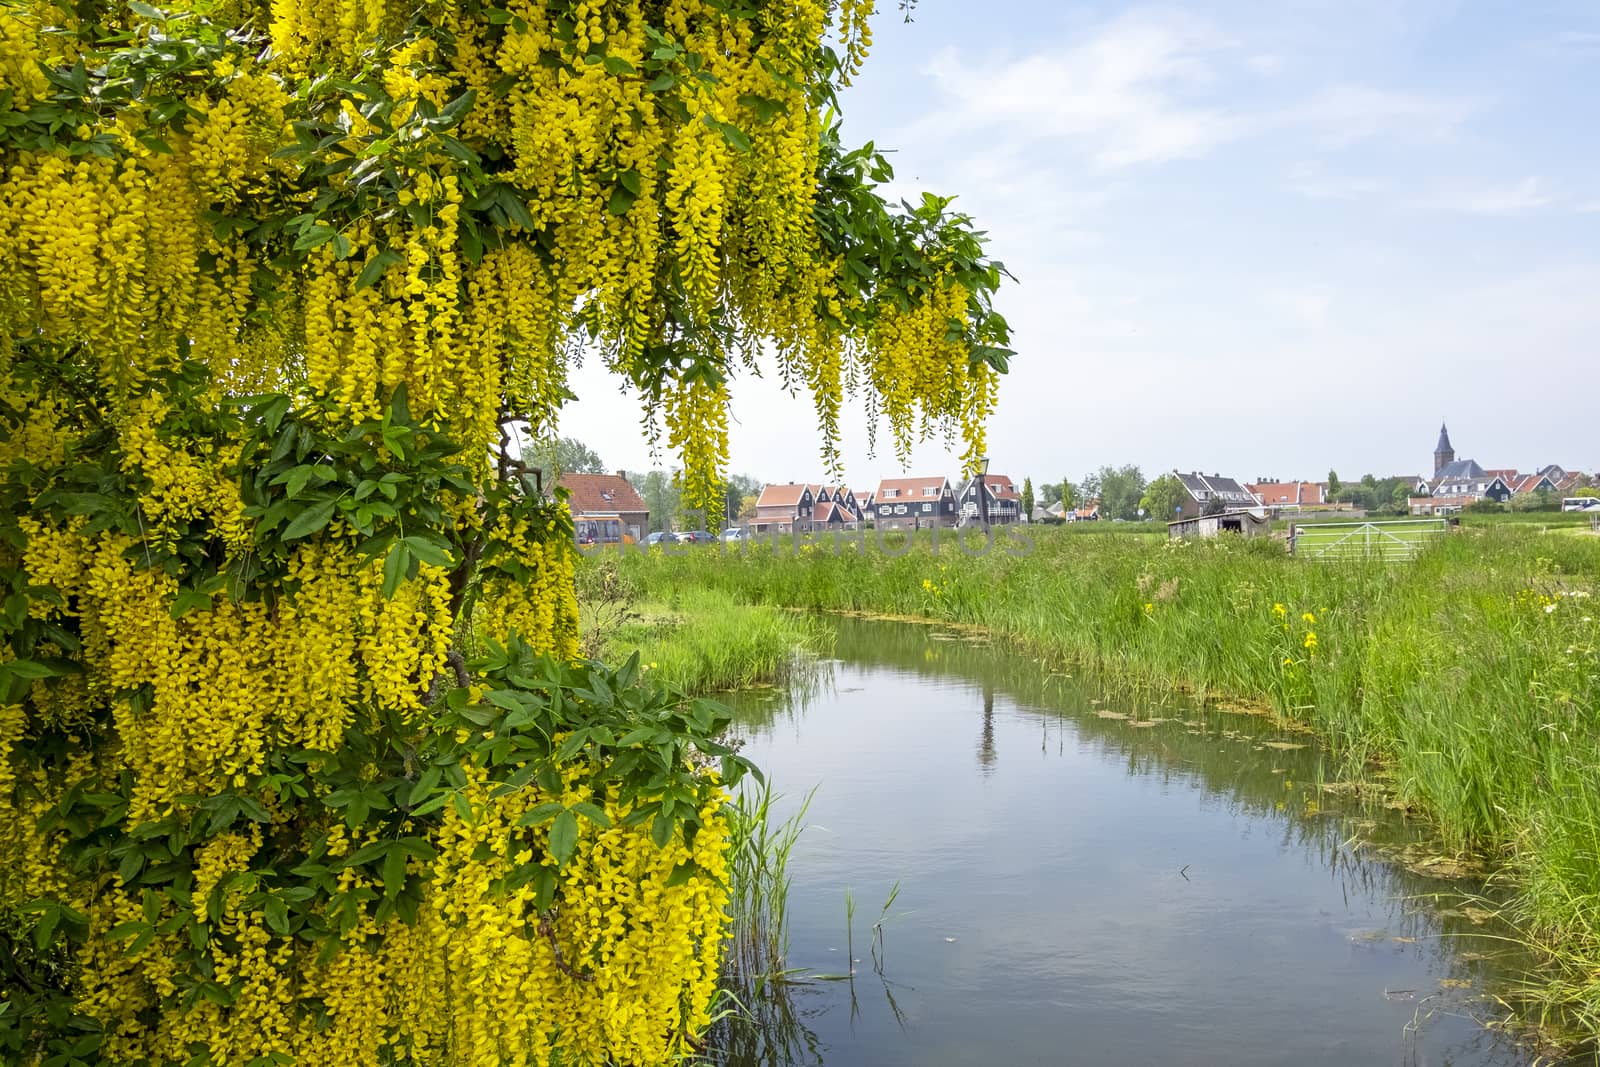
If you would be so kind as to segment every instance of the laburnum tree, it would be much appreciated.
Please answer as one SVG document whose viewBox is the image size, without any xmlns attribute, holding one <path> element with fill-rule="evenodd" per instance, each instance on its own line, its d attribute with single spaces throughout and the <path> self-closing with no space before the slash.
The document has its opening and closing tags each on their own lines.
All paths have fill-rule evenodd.
<svg viewBox="0 0 1600 1067">
<path fill-rule="evenodd" d="M 734 377 L 765 371 L 814 399 L 830 463 L 845 402 L 885 420 L 902 455 L 919 434 L 959 435 L 976 458 L 1009 338 L 990 301 L 1003 276 L 969 221 L 936 196 L 890 207 L 876 190 L 891 174 L 878 151 L 841 145 L 835 96 L 865 55 L 871 0 L 210 0 L 168 4 L 19 0 L 0 9 L 0 876 L 0 1060 L 57 1064 L 657 1064 L 690 1052 L 709 1018 L 726 922 L 724 794 L 747 766 L 718 742 L 725 712 L 659 692 L 632 662 L 615 669 L 577 660 L 570 518 L 506 447 L 513 427 L 552 436 L 574 358 L 600 359 L 639 399 L 646 428 L 678 453 L 686 505 L 719 501 Z"/>
</svg>

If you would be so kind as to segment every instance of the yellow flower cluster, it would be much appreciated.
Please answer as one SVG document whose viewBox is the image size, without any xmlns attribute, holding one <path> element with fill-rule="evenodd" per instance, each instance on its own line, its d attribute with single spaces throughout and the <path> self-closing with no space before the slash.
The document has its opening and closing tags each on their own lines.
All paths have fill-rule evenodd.
<svg viewBox="0 0 1600 1067">
<path fill-rule="evenodd" d="M 997 399 L 998 378 L 987 364 L 971 364 L 959 334 L 968 321 L 968 291 L 949 278 L 935 284 L 926 301 L 904 310 L 891 306 L 880 314 L 867 341 L 868 374 L 893 432 L 898 455 L 906 462 L 912 441 L 942 426 L 949 436 L 952 424 L 959 426 L 965 446 L 964 467 L 974 469 L 986 446 L 984 425 Z"/>
<path fill-rule="evenodd" d="M 534 648 L 570 660 L 578 653 L 578 623 L 576 599 L 573 591 L 577 552 L 568 539 L 540 539 L 538 533 L 502 518 L 488 534 L 513 564 L 484 578 L 481 605 L 475 622 L 480 633 L 502 643 L 515 633 Z M 525 568 L 537 575 L 530 581 L 511 572 Z"/>
</svg>

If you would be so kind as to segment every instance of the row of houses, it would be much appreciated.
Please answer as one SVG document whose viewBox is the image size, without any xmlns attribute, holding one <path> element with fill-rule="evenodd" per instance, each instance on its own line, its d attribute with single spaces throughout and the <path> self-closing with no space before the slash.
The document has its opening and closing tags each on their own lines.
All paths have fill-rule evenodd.
<svg viewBox="0 0 1600 1067">
<path fill-rule="evenodd" d="M 819 483 L 792 482 L 767 484 L 758 498 L 751 528 L 755 534 L 801 532 L 834 529 L 853 529 L 870 521 L 881 529 L 910 529 L 959 526 L 972 523 L 1007 524 L 1023 521 L 1020 495 L 1011 477 L 1001 474 L 984 474 L 954 484 L 944 475 L 884 478 L 872 489 L 855 490 Z"/>
<path fill-rule="evenodd" d="M 986 474 L 955 482 L 942 475 L 883 478 L 875 488 L 856 490 L 826 483 L 792 482 L 767 484 L 759 495 L 749 529 L 758 534 L 854 529 L 869 522 L 885 529 L 952 527 L 985 522 L 996 526 L 1025 521 L 1093 521 L 1101 518 L 1098 500 L 1071 509 L 1057 503 L 1025 517 L 1018 487 L 1007 474 Z M 1511 468 L 1484 468 L 1472 459 L 1457 459 L 1446 427 L 1441 425 L 1431 477 L 1403 478 L 1413 484 L 1408 506 L 1413 515 L 1448 515 L 1481 500 L 1504 502 L 1522 494 L 1569 495 L 1588 480 L 1553 463 L 1526 474 Z M 1325 482 L 1264 479 L 1245 484 L 1221 474 L 1171 471 L 1185 492 L 1172 516 L 1151 516 L 1181 521 L 1218 513 L 1336 508 Z M 649 510 L 621 470 L 614 474 L 568 474 L 559 483 L 567 492 L 580 541 L 642 540 L 649 531 Z"/>
</svg>

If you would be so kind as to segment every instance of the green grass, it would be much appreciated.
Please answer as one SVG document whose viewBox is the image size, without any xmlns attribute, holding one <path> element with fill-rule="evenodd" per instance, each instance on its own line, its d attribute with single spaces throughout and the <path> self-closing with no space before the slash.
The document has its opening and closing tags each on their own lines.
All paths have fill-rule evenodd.
<svg viewBox="0 0 1600 1067">
<path fill-rule="evenodd" d="M 637 651 L 653 679 L 690 693 L 706 693 L 785 683 L 804 665 L 808 655 L 829 650 L 828 630 L 804 615 L 770 606 L 736 602 L 729 593 L 709 590 L 688 590 L 634 606 L 632 617 L 621 622 L 606 637 L 600 659 L 618 663 Z"/>
<path fill-rule="evenodd" d="M 982 626 L 1034 656 L 1087 665 L 1125 682 L 1160 690 L 1180 685 L 1219 695 L 1261 700 L 1319 730 L 1351 765 L 1385 777 L 1400 800 L 1432 817 L 1446 843 L 1499 858 L 1516 890 L 1514 909 L 1524 928 L 1551 950 L 1556 980 L 1540 990 L 1546 1004 L 1595 1035 L 1600 1029 L 1600 660 L 1600 538 L 1545 535 L 1527 522 L 1497 522 L 1456 530 L 1404 565 L 1363 559 L 1329 563 L 1288 557 L 1280 540 L 1186 542 L 1033 528 L 1031 554 L 968 557 L 948 538 L 935 556 L 926 533 L 901 557 L 852 546 L 836 553 L 820 542 L 791 553 L 761 543 L 736 552 L 630 555 L 620 568 L 648 599 L 714 594 L 740 604 L 884 613 Z"/>
</svg>

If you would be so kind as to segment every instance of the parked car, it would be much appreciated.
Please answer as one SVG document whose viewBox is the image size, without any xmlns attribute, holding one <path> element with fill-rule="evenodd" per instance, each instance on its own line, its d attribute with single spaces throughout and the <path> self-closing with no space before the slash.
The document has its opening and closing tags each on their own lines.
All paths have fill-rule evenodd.
<svg viewBox="0 0 1600 1067">
<path fill-rule="evenodd" d="M 675 535 L 668 531 L 657 531 L 649 534 L 645 540 L 645 545 L 650 546 L 675 542 Z"/>
<path fill-rule="evenodd" d="M 747 529 L 739 527 L 730 527 L 722 533 L 722 541 L 725 543 L 731 543 L 744 542 L 750 540 L 750 535 Z"/>
<path fill-rule="evenodd" d="M 714 540 L 708 531 L 702 530 L 682 531 L 676 534 L 676 538 L 679 543 L 693 543 L 706 544 Z"/>
</svg>

